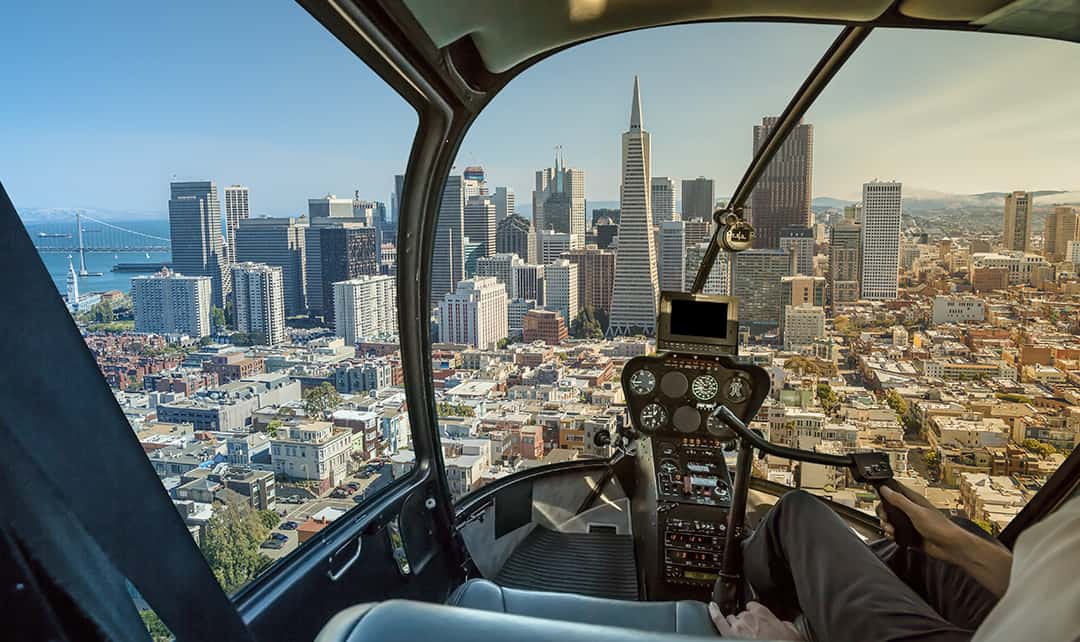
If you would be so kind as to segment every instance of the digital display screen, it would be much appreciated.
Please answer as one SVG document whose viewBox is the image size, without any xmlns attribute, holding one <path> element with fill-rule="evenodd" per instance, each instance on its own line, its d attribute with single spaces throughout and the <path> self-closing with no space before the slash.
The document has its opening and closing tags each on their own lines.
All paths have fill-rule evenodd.
<svg viewBox="0 0 1080 642">
<path fill-rule="evenodd" d="M 728 306 L 727 302 L 703 301 L 697 301 L 681 299 L 672 299 L 670 303 L 671 307 L 670 333 L 676 335 L 702 337 L 716 339 L 728 339 Z"/>
<path fill-rule="evenodd" d="M 719 576 L 715 573 L 710 573 L 686 570 L 685 570 L 683 574 L 686 579 L 705 581 L 715 581 Z"/>
</svg>

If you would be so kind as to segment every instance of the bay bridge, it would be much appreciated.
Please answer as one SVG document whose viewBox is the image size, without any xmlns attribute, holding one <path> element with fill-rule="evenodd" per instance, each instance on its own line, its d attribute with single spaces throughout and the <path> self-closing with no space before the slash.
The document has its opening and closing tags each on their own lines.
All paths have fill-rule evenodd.
<svg viewBox="0 0 1080 642">
<path fill-rule="evenodd" d="M 61 222 L 28 224 L 27 227 L 36 248 L 39 252 L 59 252 L 77 254 L 92 252 L 110 253 L 125 252 L 154 252 L 171 251 L 171 242 L 169 238 L 132 229 L 97 219 L 80 212 L 73 212 L 71 223 Z"/>
</svg>

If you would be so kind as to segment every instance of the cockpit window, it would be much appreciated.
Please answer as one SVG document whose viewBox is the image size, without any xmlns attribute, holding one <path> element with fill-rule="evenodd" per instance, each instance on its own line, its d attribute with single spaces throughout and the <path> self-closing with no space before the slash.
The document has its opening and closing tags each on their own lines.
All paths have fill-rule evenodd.
<svg viewBox="0 0 1080 642">
<path fill-rule="evenodd" d="M 1071 138 L 1072 78 L 1080 62 L 1067 44 L 1010 37 L 907 30 L 879 30 L 864 44 L 787 138 L 744 205 L 743 215 L 755 228 L 753 249 L 720 257 L 705 282 L 705 293 L 734 295 L 739 301 L 740 359 L 767 366 L 774 389 L 753 425 L 781 443 L 828 452 L 888 449 L 896 474 L 940 505 L 1000 532 L 1075 446 L 1077 409 L 1075 292 L 1080 250 L 1080 197 L 1070 189 L 1076 149 L 1060 143 Z M 654 290 L 689 291 L 707 244 L 714 209 L 724 207 L 753 153 L 765 143 L 787 102 L 837 29 L 817 26 L 737 24 L 662 28 L 602 39 L 552 57 L 512 82 L 480 117 L 464 142 L 446 188 L 436 242 L 431 305 L 435 379 L 445 447 L 454 449 L 447 467 L 459 495 L 524 466 L 572 457 L 605 456 L 576 426 L 578 417 L 618 418 L 625 411 L 617 377 L 628 357 L 654 351 Z M 767 457 L 754 463 L 756 476 L 871 511 L 875 496 L 856 490 L 842 471 Z M 642 179 L 648 183 L 650 221 L 621 220 L 621 190 Z M 1032 92 L 999 99 L 1025 68 L 1061 91 L 1051 100 Z M 641 166 L 628 167 L 622 134 L 646 131 Z M 754 49 L 757 42 L 780 43 L 767 51 Z"/>
<path fill-rule="evenodd" d="M 9 32 L 0 45 L 0 72 L 7 88 L 0 109 L 0 177 L 56 286 L 148 459 L 223 588 L 232 593 L 339 519 L 409 473 L 412 440 L 398 345 L 395 286 L 400 177 L 416 127 L 416 113 L 297 4 L 187 3 L 181 12 L 162 6 L 28 5 L 7 11 Z"/>
</svg>

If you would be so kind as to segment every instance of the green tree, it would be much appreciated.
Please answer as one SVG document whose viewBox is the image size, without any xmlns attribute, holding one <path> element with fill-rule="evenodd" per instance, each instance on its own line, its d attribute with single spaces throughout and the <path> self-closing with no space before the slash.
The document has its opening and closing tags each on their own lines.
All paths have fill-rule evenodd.
<svg viewBox="0 0 1080 642">
<path fill-rule="evenodd" d="M 1057 453 L 1057 449 L 1051 444 L 1032 438 L 1028 438 L 1021 442 L 1021 446 L 1025 449 L 1044 458 L 1051 454 Z"/>
<path fill-rule="evenodd" d="M 505 337 L 504 337 L 497 342 L 497 347 L 498 349 L 502 349 L 506 348 L 509 343 L 509 339 Z"/>
<path fill-rule="evenodd" d="M 304 393 L 303 400 L 305 412 L 309 417 L 325 419 L 333 409 L 342 403 L 342 398 L 333 385 L 328 382 L 324 382 L 310 389 Z"/>
<path fill-rule="evenodd" d="M 583 339 L 594 339 L 603 338 L 604 332 L 591 306 L 585 306 L 579 312 L 577 316 L 571 324 L 570 333 L 574 338 Z"/>
<path fill-rule="evenodd" d="M 259 520 L 269 531 L 275 528 L 281 520 L 280 516 L 272 510 L 258 510 L 257 515 Z"/>
<path fill-rule="evenodd" d="M 475 409 L 465 404 L 454 404 L 444 401 L 437 403 L 437 415 L 443 417 L 475 417 Z"/>
<path fill-rule="evenodd" d="M 908 402 L 894 390 L 889 390 L 886 395 L 886 402 L 897 414 L 901 418 L 906 417 L 908 412 Z"/>
<path fill-rule="evenodd" d="M 816 392 L 818 399 L 826 413 L 830 415 L 839 407 L 840 403 L 835 393 L 828 382 L 823 381 L 818 383 Z"/>
<path fill-rule="evenodd" d="M 153 642 L 169 642 L 174 639 L 172 633 L 159 617 L 153 610 L 146 609 L 138 611 Z"/>
<path fill-rule="evenodd" d="M 215 506 L 214 513 L 204 528 L 200 547 L 213 573 L 225 591 L 231 593 L 247 583 L 270 564 L 271 560 L 259 552 L 259 547 L 271 531 L 260 519 L 257 513 L 246 504 L 229 503 Z"/>
<path fill-rule="evenodd" d="M 220 330 L 227 327 L 225 313 L 223 309 L 216 306 L 211 306 L 211 319 L 212 325 L 215 330 Z"/>
<path fill-rule="evenodd" d="M 940 465 L 941 461 L 941 457 L 938 451 L 934 450 L 927 453 L 925 460 L 927 464 L 930 468 L 936 468 Z"/>
</svg>

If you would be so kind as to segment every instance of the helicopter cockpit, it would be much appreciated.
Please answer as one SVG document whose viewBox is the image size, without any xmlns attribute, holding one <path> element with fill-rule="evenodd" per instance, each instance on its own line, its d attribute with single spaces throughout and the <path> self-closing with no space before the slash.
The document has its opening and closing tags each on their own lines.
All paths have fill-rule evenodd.
<svg viewBox="0 0 1080 642">
<path fill-rule="evenodd" d="M 724 634 L 715 614 L 744 614 L 761 592 L 749 582 L 747 546 L 788 501 L 810 501 L 859 546 L 880 543 L 915 559 L 926 543 L 907 513 L 880 499 L 917 480 L 934 495 L 934 513 L 966 521 L 1003 552 L 1077 494 L 1080 478 L 1080 200 L 1064 190 L 964 195 L 949 209 L 935 191 L 917 219 L 901 209 L 899 181 L 864 183 L 890 233 L 872 234 L 863 202 L 829 199 L 818 226 L 809 188 L 814 156 L 787 152 L 814 139 L 803 117 L 873 32 L 979 32 L 1080 43 L 1080 10 L 1057 0 L 691 2 L 443 0 L 298 0 L 300 20 L 314 32 L 268 31 L 273 56 L 205 46 L 189 23 L 119 9 L 30 6 L 10 21 L 1 59 L 13 62 L 10 141 L 1 151 L 0 218 L 0 271 L 14 283 L 1 302 L 0 498 L 0 574 L 15 640 L 380 640 L 675 640 Z M 787 102 L 762 104 L 749 157 L 728 173 L 730 196 L 717 198 L 711 178 L 682 181 L 703 191 L 693 218 L 676 212 L 674 180 L 654 173 L 636 74 L 620 175 L 604 176 L 618 200 L 602 202 L 586 237 L 584 180 L 556 153 L 555 167 L 538 171 L 529 218 L 514 213 L 512 186 L 489 191 L 463 144 L 473 125 L 520 75 L 561 52 L 615 35 L 719 22 L 740 30 L 752 21 L 822 27 L 810 69 Z M 161 188 L 166 173 L 211 165 L 205 152 L 233 130 L 229 155 L 268 169 L 263 185 L 296 187 L 301 157 L 328 183 L 377 173 L 395 182 L 389 205 L 361 198 L 309 197 L 307 214 L 249 215 L 247 186 L 229 185 L 220 209 L 215 181 L 172 179 L 166 217 L 148 222 L 79 209 L 26 208 L 34 190 L 50 191 L 70 153 L 57 142 L 78 135 L 115 155 L 77 181 L 84 187 L 143 171 Z M 404 107 L 407 118 L 366 118 L 371 129 L 410 131 L 394 169 L 351 164 L 306 146 L 282 151 L 264 140 L 295 112 L 337 146 L 358 102 L 378 103 L 368 84 L 338 100 L 307 95 L 354 72 L 328 62 L 342 52 Z M 67 83 L 100 99 L 95 72 L 107 62 L 116 88 L 145 84 L 81 119 L 58 113 Z M 231 42 L 236 24 L 297 22 L 269 7 L 206 4 Z M 577 107 L 574 89 L 547 80 L 537 93 L 559 101 L 530 115 L 546 124 Z M 716 86 L 713 99 L 735 102 L 770 63 Z M 965 126 L 965 101 L 921 77 L 904 80 L 944 96 L 940 109 Z M 889 107 L 884 122 L 860 130 L 887 139 L 893 117 L 917 129 L 925 113 Z M 1056 103 L 1000 128 L 1007 135 L 1035 121 L 1072 123 Z M 879 108 L 860 102 L 881 85 L 854 83 L 841 98 L 856 116 Z M 229 96 L 230 119 L 189 117 L 215 92 Z M 698 34 L 740 67 L 746 42 Z M 799 640 L 826 639 L 795 611 L 782 618 Z M 603 324 L 578 302 L 588 288 L 602 290 Z M 524 116 L 496 133 L 498 150 L 515 147 Z M 154 146 L 148 114 L 183 144 Z M 167 171 L 144 159 L 155 146 L 176 152 Z M 933 63 L 968 50 L 951 42 L 927 54 Z M 982 140 L 992 125 L 979 121 L 956 140 Z M 983 79 L 976 101 L 988 104 L 1001 84 Z M 238 67 L 211 83 L 206 72 L 228 59 Z M 277 84 L 287 75 L 299 83 L 288 102 Z M 769 198 L 795 203 L 770 221 Z M 781 328 L 809 328 L 802 343 L 785 339 Z M 992 225 L 971 213 L 992 198 Z M 373 135 L 368 160 L 390 159 Z M 1059 133 L 1039 131 L 1048 150 L 1060 148 Z M 507 113 L 534 107 L 530 99 L 502 104 Z M 1030 227 L 1037 206 L 1047 217 L 1041 232 Z M 862 287 L 871 272 L 889 292 Z M 1028 58 L 1016 56 L 1013 78 L 1024 74 Z M 864 62 L 877 84 L 893 79 Z M 897 59 L 887 42 L 874 60 Z M 774 52 L 804 62 L 801 48 Z M 282 106 L 256 119 L 254 106 Z M 139 153 L 112 153 L 125 141 Z M 753 198 L 767 182 L 774 197 Z"/>
</svg>

